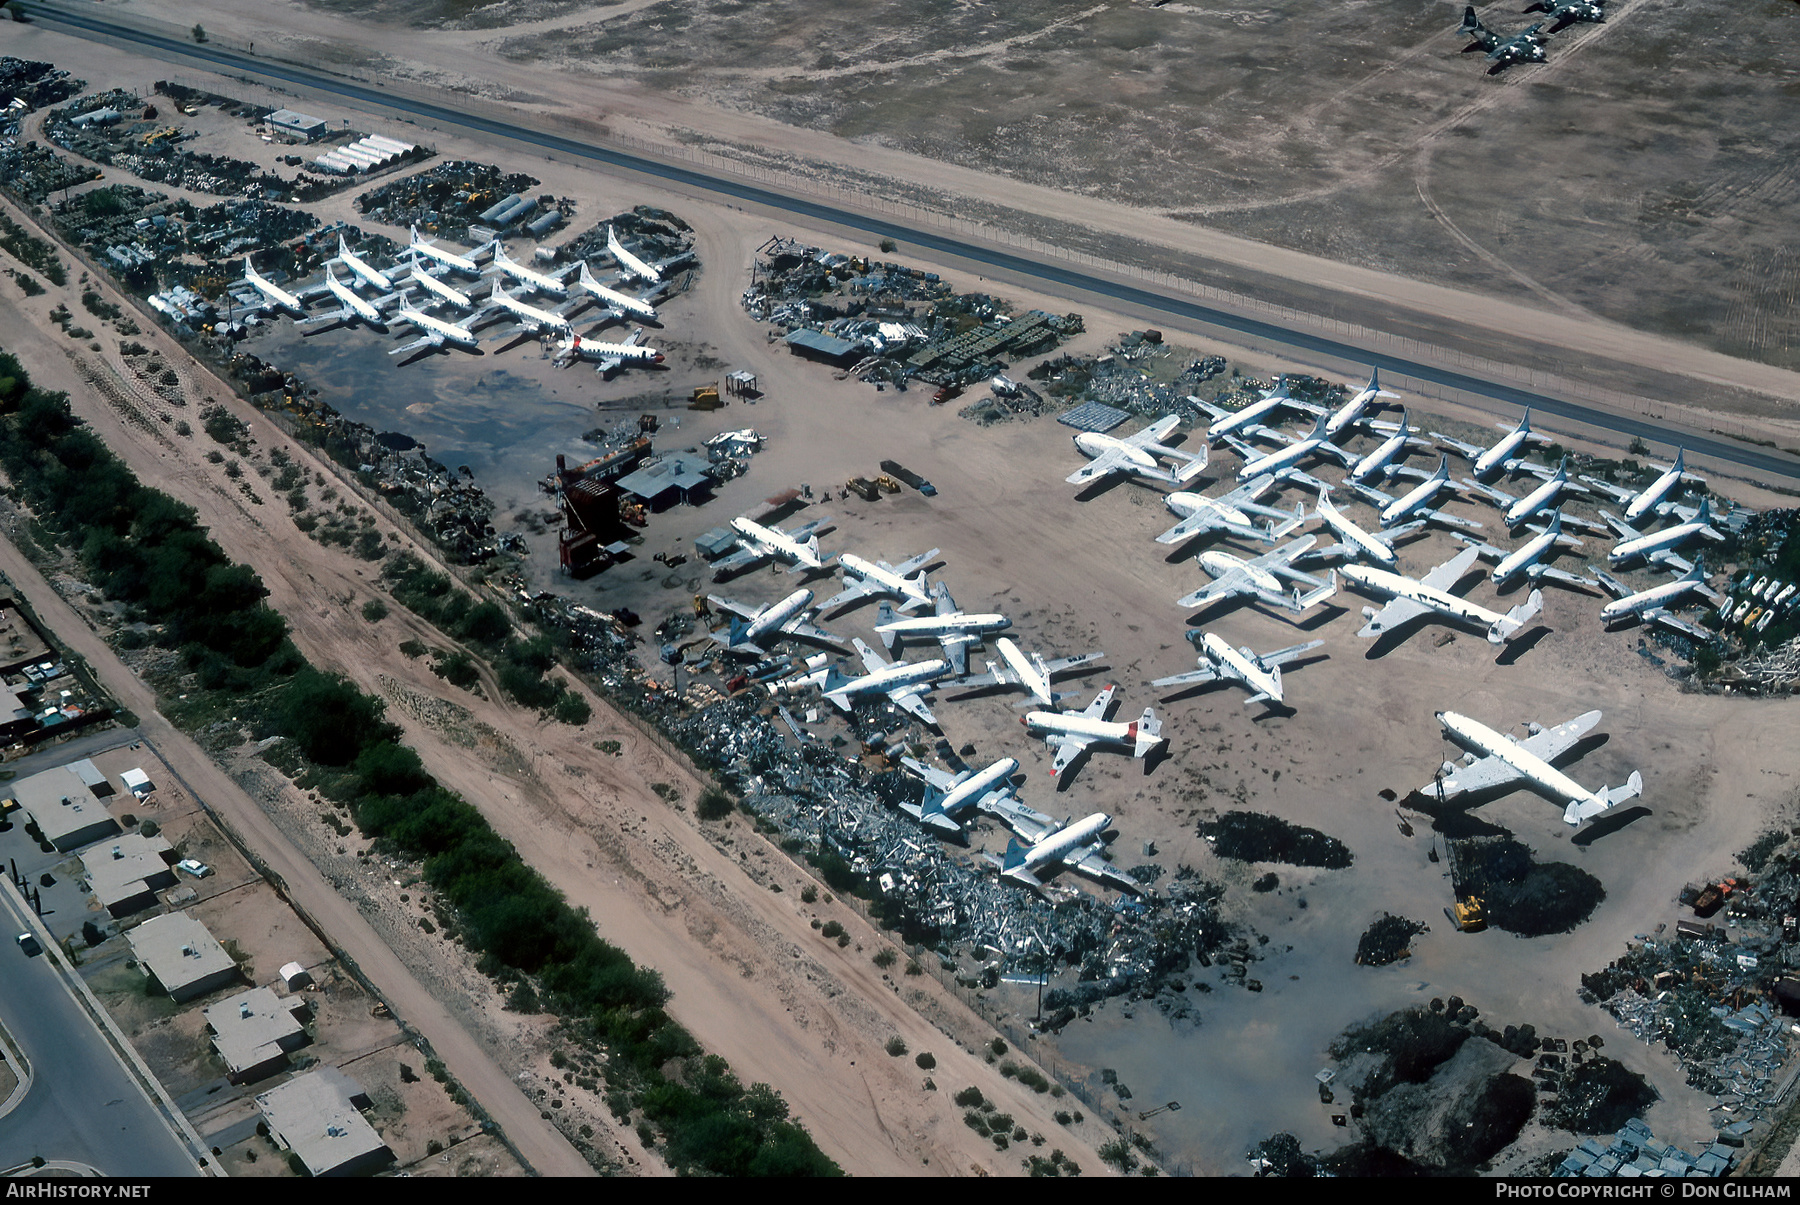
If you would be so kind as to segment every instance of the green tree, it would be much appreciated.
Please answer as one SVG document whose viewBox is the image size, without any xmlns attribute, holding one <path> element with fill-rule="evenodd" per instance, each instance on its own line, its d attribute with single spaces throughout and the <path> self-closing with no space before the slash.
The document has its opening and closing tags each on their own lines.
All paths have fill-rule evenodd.
<svg viewBox="0 0 1800 1205">
<path fill-rule="evenodd" d="M 192 30 L 192 37 L 195 43 L 200 44 L 206 43 L 208 40 L 206 33 L 201 25 L 197 23 Z"/>
</svg>

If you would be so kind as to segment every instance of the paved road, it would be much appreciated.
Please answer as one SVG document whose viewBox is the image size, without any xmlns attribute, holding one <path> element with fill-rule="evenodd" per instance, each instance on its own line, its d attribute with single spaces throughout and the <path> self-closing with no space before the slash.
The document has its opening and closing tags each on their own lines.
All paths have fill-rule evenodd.
<svg viewBox="0 0 1800 1205">
<path fill-rule="evenodd" d="M 96 1026 L 75 1000 L 46 954 L 28 958 L 12 938 L 25 927 L 17 894 L 8 881 L 0 877 L 0 1010 L 0 1018 L 30 1061 L 36 1078 L 24 1100 L 0 1121 L 0 1166 L 17 1166 L 37 1155 L 86 1163 L 112 1176 L 198 1176 L 200 1169 L 126 1070 Z"/>
<path fill-rule="evenodd" d="M 210 45 L 196 44 L 92 17 L 25 4 L 34 19 L 76 31 L 131 42 L 172 55 L 424 117 L 438 123 L 494 135 L 570 156 L 675 182 L 685 186 L 889 238 L 1065 289 L 1088 293 L 1150 311 L 1272 341 L 1330 357 L 1375 365 L 1382 369 L 1651 442 L 1685 446 L 1689 451 L 1779 480 L 1800 480 L 1800 458 L 1673 428 L 1633 415 L 1620 414 L 1359 346 L 1082 271 L 1065 264 L 964 241 L 933 230 L 912 228 L 883 218 L 692 169 L 400 95 L 288 63 L 268 61 Z"/>
</svg>

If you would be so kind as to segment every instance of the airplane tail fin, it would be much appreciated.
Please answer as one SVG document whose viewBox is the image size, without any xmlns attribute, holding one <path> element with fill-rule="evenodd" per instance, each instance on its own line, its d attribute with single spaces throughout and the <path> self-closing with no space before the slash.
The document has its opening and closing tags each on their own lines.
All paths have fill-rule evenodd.
<svg viewBox="0 0 1800 1205">
<path fill-rule="evenodd" d="M 1373 391 L 1376 397 L 1399 398 L 1399 394 L 1382 388 L 1379 379 L 1379 367 L 1372 367 L 1368 388 Z"/>
<path fill-rule="evenodd" d="M 1134 758 L 1143 758 L 1159 745 L 1163 743 L 1162 725 L 1151 708 L 1146 708 L 1139 720 L 1133 727 L 1134 741 Z"/>
<path fill-rule="evenodd" d="M 1306 521 L 1306 511 L 1303 503 L 1296 502 L 1293 517 L 1284 521 L 1278 526 L 1271 522 L 1269 530 L 1271 541 L 1280 539 L 1300 526 Z"/>
<path fill-rule="evenodd" d="M 1473 6 L 1466 6 L 1463 20 L 1457 31 L 1459 35 L 1472 36 L 1485 31 L 1485 27 L 1477 16 Z"/>
<path fill-rule="evenodd" d="M 1490 643 L 1503 644 L 1524 627 L 1525 623 L 1540 612 L 1542 607 L 1542 595 L 1540 590 L 1534 589 L 1526 602 L 1514 607 L 1503 617 L 1490 626 L 1487 636 Z"/>
<path fill-rule="evenodd" d="M 1026 850 L 1019 843 L 1016 838 L 1009 838 L 1007 848 L 1000 862 L 1000 866 L 1003 872 L 1011 874 L 1024 866 Z"/>
<path fill-rule="evenodd" d="M 891 604 L 884 600 L 878 604 L 877 619 L 877 629 L 896 622 L 896 618 Z M 892 652 L 894 645 L 896 633 L 889 631 L 879 632 L 885 646 Z"/>
<path fill-rule="evenodd" d="M 1617 787 L 1603 788 L 1598 792 L 1599 801 L 1571 802 L 1565 811 L 1565 823 L 1576 826 L 1615 808 L 1624 801 L 1641 795 L 1643 783 L 1641 773 L 1633 771 L 1625 784 Z"/>
<path fill-rule="evenodd" d="M 1304 595 L 1296 588 L 1294 598 L 1296 609 L 1302 612 L 1331 597 L 1337 592 L 1337 574 L 1335 569 L 1330 572 L 1328 583 Z"/>
</svg>

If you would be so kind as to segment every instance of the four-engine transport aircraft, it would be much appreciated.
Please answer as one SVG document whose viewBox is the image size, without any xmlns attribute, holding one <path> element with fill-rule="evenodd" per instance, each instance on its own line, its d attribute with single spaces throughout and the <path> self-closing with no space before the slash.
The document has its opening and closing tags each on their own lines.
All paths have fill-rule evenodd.
<svg viewBox="0 0 1800 1205">
<path fill-rule="evenodd" d="M 1417 580 L 1396 573 L 1360 565 L 1346 566 L 1341 572 L 1349 583 L 1367 592 L 1386 596 L 1389 600 L 1380 612 L 1368 606 L 1363 609 L 1368 622 L 1357 634 L 1361 637 L 1378 637 L 1424 615 L 1433 614 L 1477 628 L 1485 628 L 1488 642 L 1498 645 L 1512 639 L 1542 607 L 1541 592 L 1534 589 L 1526 602 L 1501 615 L 1448 592 L 1471 569 L 1481 550 L 1471 546 Z"/>
<path fill-rule="evenodd" d="M 799 638 L 843 649 L 843 642 L 831 633 L 808 621 L 808 608 L 813 599 L 813 592 L 803 587 L 780 600 L 762 607 L 754 607 L 718 595 L 708 595 L 711 604 L 736 616 L 723 630 L 711 633 L 711 638 L 731 652 L 762 655 L 775 643 L 786 638 Z"/>
<path fill-rule="evenodd" d="M 397 355 L 427 346 L 441 350 L 447 343 L 479 354 L 481 339 L 466 326 L 446 321 L 420 311 L 403 302 L 396 314 L 396 318 L 411 325 L 420 332 L 420 336 L 412 341 L 392 349 L 388 354 Z"/>
<path fill-rule="evenodd" d="M 1595 570 L 1594 575 L 1601 586 L 1616 596 L 1614 601 L 1602 608 L 1601 620 L 1609 627 L 1636 619 L 1645 622 L 1654 622 L 1702 640 L 1710 640 L 1712 634 L 1675 616 L 1668 608 L 1688 593 L 1697 592 L 1717 603 L 1724 597 L 1709 587 L 1703 563 L 1697 563 L 1680 578 L 1634 593 L 1622 583 L 1603 571 Z"/>
<path fill-rule="evenodd" d="M 566 367 L 580 360 L 593 362 L 596 366 L 595 371 L 603 375 L 611 374 L 626 364 L 660 364 L 665 362 L 664 354 L 657 348 L 649 345 L 643 328 L 635 328 L 623 342 L 612 342 L 583 337 L 572 333 L 558 343 L 555 363 L 560 367 Z"/>
<path fill-rule="evenodd" d="M 885 600 L 880 603 L 875 630 L 891 654 L 900 639 L 913 636 L 931 636 L 936 638 L 957 676 L 967 673 L 967 652 L 970 645 L 979 643 L 985 633 L 1002 630 L 1011 627 L 1011 619 L 997 613 L 965 613 L 958 608 L 946 585 L 942 581 L 935 583 L 933 592 L 935 615 L 907 618 L 897 617 L 891 604 Z"/>
<path fill-rule="evenodd" d="M 999 803 L 1013 792 L 1012 778 L 1020 766 L 1015 758 L 1003 758 L 978 771 L 970 770 L 954 775 L 908 757 L 903 757 L 901 763 L 926 783 L 921 803 L 901 801 L 900 809 L 934 830 L 952 837 L 964 835 L 959 815 L 972 808 L 985 811 L 996 811 Z"/>
<path fill-rule="evenodd" d="M 353 277 L 361 280 L 385 294 L 393 292 L 395 286 L 393 280 L 385 273 L 375 268 L 349 249 L 344 236 L 340 233 L 338 241 L 338 254 L 332 262 L 342 262 L 351 272 Z"/>
<path fill-rule="evenodd" d="M 1214 549 L 1202 552 L 1196 559 L 1200 567 L 1215 580 L 1178 600 L 1176 605 L 1187 608 L 1204 607 L 1227 598 L 1248 596 L 1299 614 L 1336 593 L 1336 571 L 1332 572 L 1328 580 L 1294 569 L 1291 564 L 1317 542 L 1317 536 L 1309 535 L 1257 557 L 1246 559 Z M 1285 594 L 1282 579 L 1315 587 L 1311 592 L 1303 595 L 1297 586 L 1291 599 Z"/>
<path fill-rule="evenodd" d="M 829 517 L 815 518 L 789 532 L 777 526 L 764 526 L 744 516 L 731 520 L 731 526 L 739 541 L 739 549 L 712 563 L 715 577 L 770 559 L 778 559 L 788 563 L 792 572 L 823 569 L 827 561 L 819 553 L 818 534 L 830 521 Z"/>
<path fill-rule="evenodd" d="M 297 318 L 305 319 L 309 315 L 305 305 L 296 295 L 272 283 L 255 270 L 247 255 L 244 260 L 244 279 L 265 299 L 261 309 L 268 312 L 284 311 Z"/>
<path fill-rule="evenodd" d="M 1010 638 L 1002 637 L 995 642 L 1002 663 L 987 662 L 987 673 L 957 679 L 952 685 L 966 689 L 1021 686 L 1042 706 L 1053 707 L 1074 692 L 1057 692 L 1052 689 L 1051 682 L 1054 677 L 1096 664 L 1105 658 L 1104 651 L 1095 651 L 1072 657 L 1047 660 L 1034 651 L 1024 653 Z"/>
<path fill-rule="evenodd" d="M 656 321 L 657 312 L 654 306 L 643 300 L 607 287 L 594 278 L 585 260 L 580 265 L 577 284 L 617 317 L 622 318 L 628 314 L 646 321 Z"/>
<path fill-rule="evenodd" d="M 1080 821 L 1052 827 L 1027 838 L 1031 844 L 1023 846 L 1015 839 L 1010 841 L 1004 855 L 984 855 L 1000 870 L 1001 876 L 1040 891 L 1046 876 L 1062 866 L 1087 875 L 1103 883 L 1134 894 L 1141 894 L 1142 888 L 1135 880 L 1111 867 L 1103 857 L 1105 843 L 1102 836 L 1111 824 L 1111 817 L 1104 813 L 1095 813 Z M 1029 834 L 1031 827 L 1021 824 L 1014 826 Z"/>
<path fill-rule="evenodd" d="M 928 725 L 936 726 L 937 721 L 923 699 L 949 671 L 949 664 L 940 658 L 917 663 L 890 662 L 858 637 L 852 642 L 867 672 L 855 678 L 845 677 L 835 665 L 823 666 L 784 684 L 790 690 L 812 685 L 818 686 L 824 697 L 846 712 L 853 710 L 855 700 L 872 695 L 883 695 L 891 702 Z M 825 656 L 821 653 L 817 659 L 822 662 Z"/>
<path fill-rule="evenodd" d="M 1471 792 L 1524 783 L 1566 805 L 1563 820 L 1576 827 L 1641 794 L 1642 774 L 1632 771 L 1625 785 L 1590 791 L 1550 764 L 1597 725 L 1603 713 L 1595 709 L 1553 728 L 1529 725 L 1530 735 L 1520 741 L 1466 716 L 1444 710 L 1435 714 L 1447 733 L 1468 750 L 1462 767 L 1446 761 L 1441 778 L 1418 793 L 1426 797 L 1444 801 Z"/>
<path fill-rule="evenodd" d="M 1544 62 L 1546 57 L 1543 45 L 1549 35 L 1542 32 L 1543 23 L 1535 24 L 1512 36 L 1504 38 L 1486 27 L 1477 17 L 1473 6 L 1468 6 L 1458 33 L 1475 39 L 1462 53 L 1484 50 L 1492 64 L 1487 73 L 1493 76 L 1516 62 Z"/>
<path fill-rule="evenodd" d="M 1240 683 L 1252 692 L 1245 705 L 1271 700 L 1278 705 L 1284 702 L 1280 667 L 1325 644 L 1322 639 L 1259 655 L 1248 647 L 1233 649 L 1228 642 L 1212 632 L 1203 632 L 1198 645 L 1201 656 L 1198 669 L 1152 681 L 1151 685 L 1157 687 L 1184 686 L 1219 681 Z"/>
<path fill-rule="evenodd" d="M 422 239 L 415 224 L 410 230 L 410 242 L 404 253 L 412 257 L 415 263 L 421 258 L 433 260 L 447 268 L 454 269 L 470 276 L 481 276 L 481 268 L 472 258 L 453 252 L 431 241 Z"/>
<path fill-rule="evenodd" d="M 850 553 L 842 553 L 838 559 L 845 581 L 844 589 L 820 605 L 820 614 L 826 614 L 868 597 L 888 594 L 897 600 L 899 610 L 909 612 L 932 604 L 932 595 L 927 588 L 925 567 L 941 552 L 937 547 L 892 566 L 884 561 L 870 562 Z"/>
<path fill-rule="evenodd" d="M 1203 442 L 1196 453 L 1164 445 L 1158 442 L 1174 431 L 1181 421 L 1179 416 L 1171 414 L 1162 417 L 1131 436 L 1118 437 L 1094 431 L 1082 431 L 1074 436 L 1075 447 L 1091 460 L 1065 479 L 1072 484 L 1085 484 L 1114 473 L 1127 473 L 1171 484 L 1185 483 L 1203 471 L 1207 463 L 1207 449 Z M 1184 467 L 1174 472 L 1160 467 L 1159 458 L 1182 461 Z"/>
<path fill-rule="evenodd" d="M 1096 744 L 1122 747 L 1129 750 L 1134 758 L 1141 759 L 1166 742 L 1160 722 L 1151 708 L 1146 708 L 1139 719 L 1131 722 L 1109 722 L 1104 717 L 1116 694 L 1116 686 L 1108 684 L 1081 713 L 1034 710 L 1020 719 L 1029 732 L 1040 736 L 1056 751 L 1050 774 L 1057 777 Z"/>
<path fill-rule="evenodd" d="M 1169 509 L 1182 517 L 1180 522 L 1156 537 L 1158 544 L 1179 545 L 1204 533 L 1223 532 L 1240 538 L 1272 544 L 1306 520 L 1304 506 L 1298 503 L 1292 513 L 1258 504 L 1254 501 L 1273 487 L 1276 481 L 1274 474 L 1258 478 L 1217 497 L 1208 497 L 1195 492 L 1178 491 L 1167 494 L 1164 500 Z M 1268 526 L 1260 529 L 1251 524 L 1250 515 L 1259 515 L 1269 520 Z"/>
<path fill-rule="evenodd" d="M 1691 538 L 1700 537 L 1721 542 L 1725 536 L 1711 525 L 1710 498 L 1704 498 L 1693 519 L 1662 530 L 1645 534 L 1604 510 L 1600 514 L 1621 535 L 1621 541 L 1609 551 L 1609 562 L 1616 567 L 1642 557 L 1651 564 L 1665 565 L 1681 572 L 1687 572 L 1693 564 L 1671 551 Z"/>
<path fill-rule="evenodd" d="M 1547 446 L 1552 442 L 1549 437 L 1532 431 L 1530 427 L 1530 410 L 1526 407 L 1519 424 L 1494 444 L 1486 449 L 1435 432 L 1431 433 L 1433 438 L 1462 454 L 1472 461 L 1474 476 L 1479 480 L 1484 480 L 1503 467 L 1510 468 L 1509 462 L 1516 459 L 1516 454 L 1529 442 Z"/>
<path fill-rule="evenodd" d="M 625 248 L 618 238 L 613 225 L 609 223 L 607 230 L 607 246 L 621 272 L 628 276 L 637 278 L 651 284 L 656 284 L 662 282 L 662 274 L 657 268 L 635 255 Z"/>
<path fill-rule="evenodd" d="M 1543 12 L 1551 23 L 1549 33 L 1556 33 L 1576 22 L 1604 23 L 1606 19 L 1604 5 L 1597 0 L 1537 0 L 1521 11 L 1526 12 Z"/>
</svg>

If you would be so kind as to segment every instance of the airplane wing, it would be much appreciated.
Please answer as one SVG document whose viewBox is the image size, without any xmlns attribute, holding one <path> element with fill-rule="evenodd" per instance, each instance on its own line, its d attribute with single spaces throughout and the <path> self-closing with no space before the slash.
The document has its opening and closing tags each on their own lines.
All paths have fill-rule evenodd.
<svg viewBox="0 0 1800 1205">
<path fill-rule="evenodd" d="M 947 793 L 962 781 L 963 776 L 954 775 L 946 771 L 938 769 L 910 757 L 902 757 L 902 764 L 916 775 L 922 779 L 932 788 L 942 793 Z"/>
<path fill-rule="evenodd" d="M 745 619 L 753 621 L 759 613 L 759 609 L 726 597 L 708 594 L 707 599 L 708 603 L 715 607 L 737 615 Z"/>
<path fill-rule="evenodd" d="M 1043 667 L 1049 675 L 1057 675 L 1066 671 L 1097 663 L 1105 658 L 1104 652 L 1096 651 L 1076 656 L 1050 660 L 1043 663 Z"/>
<path fill-rule="evenodd" d="M 1627 504 L 1637 496 L 1637 492 L 1593 476 L 1584 474 L 1579 477 L 1581 481 L 1614 499 L 1616 503 Z"/>
<path fill-rule="evenodd" d="M 1128 463 L 1122 454 L 1114 449 L 1110 449 L 1067 476 L 1066 482 L 1070 484 L 1084 484 L 1098 479 L 1116 471 L 1120 471 L 1126 467 Z"/>
<path fill-rule="evenodd" d="M 927 725 L 935 727 L 937 723 L 934 715 L 921 697 L 931 689 L 927 684 L 917 684 L 890 693 L 888 697 L 892 703 L 913 715 Z"/>
<path fill-rule="evenodd" d="M 444 340 L 439 336 L 428 333 L 390 350 L 388 355 L 399 355 L 428 346 L 435 347 L 442 347 Z"/>
<path fill-rule="evenodd" d="M 1124 442 L 1140 447 L 1147 447 L 1158 443 L 1179 425 L 1180 419 L 1178 415 L 1170 414 L 1158 419 L 1133 435 L 1126 437 Z"/>
<path fill-rule="evenodd" d="M 1542 728 L 1517 743 L 1522 749 L 1539 757 L 1548 762 L 1552 762 L 1579 742 L 1583 736 L 1597 726 L 1603 716 L 1601 711 L 1593 710 L 1550 728 Z"/>
<path fill-rule="evenodd" d="M 773 529 L 800 543 L 804 543 L 815 534 L 820 533 L 827 529 L 832 519 L 828 516 L 821 516 L 805 523 L 791 530 L 784 530 L 778 527 Z"/>
<path fill-rule="evenodd" d="M 1116 869 L 1104 859 L 1101 852 L 1105 847 L 1103 842 L 1097 841 L 1077 854 L 1073 853 L 1062 859 L 1065 867 L 1093 878 L 1105 884 L 1133 894 L 1141 894 L 1143 888 L 1137 882 Z"/>
<path fill-rule="evenodd" d="M 1247 649 L 1241 650 L 1254 660 L 1266 667 L 1280 666 L 1296 660 L 1304 654 L 1324 644 L 1324 640 L 1314 640 L 1303 644 L 1289 647 L 1265 654 L 1257 654 Z"/>
<path fill-rule="evenodd" d="M 940 549 L 934 548 L 910 558 L 897 565 L 890 565 L 883 561 L 876 562 L 881 568 L 902 578 L 909 577 L 928 564 L 939 555 Z"/>
<path fill-rule="evenodd" d="M 1438 796 L 1441 784 L 1441 796 L 1446 800 L 1470 792 L 1488 790 L 1524 781 L 1524 775 L 1495 756 L 1488 756 L 1467 764 L 1458 764 L 1455 769 L 1421 790 L 1428 797 Z"/>
<path fill-rule="evenodd" d="M 713 562 L 712 567 L 715 578 L 722 577 L 738 569 L 752 565 L 769 558 L 770 554 L 766 548 L 756 543 L 740 540 L 740 547 L 735 551 Z"/>
<path fill-rule="evenodd" d="M 1393 630 L 1417 617 L 1432 613 L 1430 608 L 1421 603 L 1402 597 L 1394 597 L 1378 612 L 1371 614 L 1369 609 L 1365 607 L 1365 613 L 1370 619 L 1358 633 L 1359 637 L 1377 636 L 1386 631 Z"/>
<path fill-rule="evenodd" d="M 1050 774 L 1054 777 L 1058 776 L 1093 743 L 1093 738 L 1070 734 L 1059 733 L 1048 736 L 1046 740 L 1056 750 Z"/>
<path fill-rule="evenodd" d="M 893 664 L 859 638 L 853 638 L 853 645 L 860 656 L 868 673 L 874 673 Z"/>
<path fill-rule="evenodd" d="M 803 615 L 797 615 L 781 626 L 781 631 L 786 635 L 804 639 L 842 649 L 844 644 L 841 638 L 806 620 Z"/>
<path fill-rule="evenodd" d="M 1095 719 L 1104 719 L 1107 709 L 1110 705 L 1116 693 L 1116 686 L 1108 684 L 1081 713 L 1084 718 Z"/>
<path fill-rule="evenodd" d="M 1472 545 L 1448 561 L 1437 566 L 1420 579 L 1420 584 L 1431 589 L 1447 591 L 1469 571 L 1481 553 L 1480 547 Z"/>
<path fill-rule="evenodd" d="M 998 819 L 1023 840 L 1033 843 L 1058 827 L 1058 823 L 1054 818 L 1032 809 L 1013 798 L 1003 796 L 996 799 L 990 795 L 977 802 L 978 809 Z"/>
<path fill-rule="evenodd" d="M 1694 567 L 1694 563 L 1681 556 L 1669 549 L 1663 549 L 1648 555 L 1646 559 L 1651 563 L 1679 574 L 1685 574 Z"/>
<path fill-rule="evenodd" d="M 817 607 L 821 615 L 866 597 L 885 592 L 884 588 L 865 579 L 847 576 L 844 589 Z"/>
<path fill-rule="evenodd" d="M 947 633 L 939 637 L 939 643 L 956 676 L 964 675 L 967 670 L 967 654 L 969 646 L 977 643 L 977 637 L 967 633 Z"/>
<path fill-rule="evenodd" d="M 1248 574 L 1240 570 L 1235 570 L 1208 583 L 1197 590 L 1177 600 L 1176 605 L 1185 608 L 1200 608 L 1223 599 L 1249 593 L 1262 597 L 1264 593 L 1258 589 Z"/>
<path fill-rule="evenodd" d="M 1714 639 L 1715 634 L 1700 626 L 1680 618 L 1666 608 L 1656 607 L 1644 611 L 1640 616 L 1641 620 L 1658 624 L 1698 641 L 1709 643 Z"/>
<path fill-rule="evenodd" d="M 1203 660 L 1197 669 L 1154 680 L 1149 684 L 1154 687 L 1169 687 L 1202 684 L 1229 678 L 1235 679 L 1238 675 L 1223 667 L 1214 665 L 1210 660 Z"/>
<path fill-rule="evenodd" d="M 1430 437 L 1444 446 L 1456 451 L 1467 459 L 1472 461 L 1479 457 L 1486 449 L 1480 446 L 1461 441 L 1437 432 L 1429 432 Z"/>
</svg>

